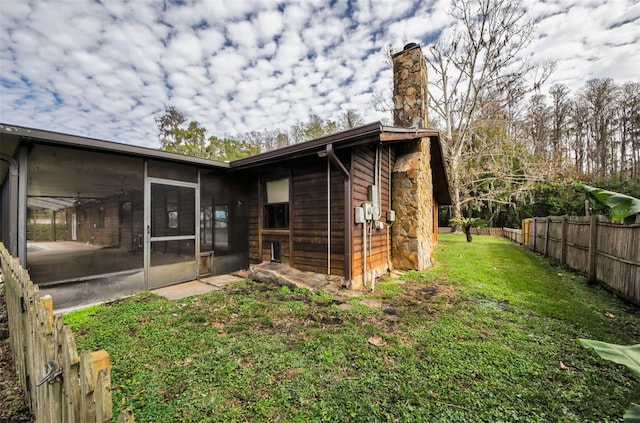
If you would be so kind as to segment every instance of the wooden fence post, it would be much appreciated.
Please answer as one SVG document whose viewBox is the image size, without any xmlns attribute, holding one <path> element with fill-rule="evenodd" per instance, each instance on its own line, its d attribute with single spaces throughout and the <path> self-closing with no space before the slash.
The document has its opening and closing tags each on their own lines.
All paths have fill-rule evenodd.
<svg viewBox="0 0 640 423">
<path fill-rule="evenodd" d="M 597 235 L 598 217 L 595 213 L 590 216 L 590 227 L 589 256 L 588 266 L 589 272 L 589 283 L 593 284 L 597 282 L 596 279 L 596 261 L 597 253 L 596 255 L 597 243 Z"/>
<path fill-rule="evenodd" d="M 545 225 L 544 252 L 543 254 L 546 258 L 548 255 L 549 233 L 550 219 L 552 218 L 548 217 L 545 220 L 546 224 Z"/>
<path fill-rule="evenodd" d="M 64 403 L 66 412 L 63 416 L 63 422 L 75 422 L 80 420 L 80 403 L 78 400 L 80 397 L 80 359 L 72 332 L 69 326 L 64 325 L 61 315 L 56 317 L 57 345 L 58 343 L 60 365 L 63 371 Z"/>
<path fill-rule="evenodd" d="M 97 381 L 95 387 L 95 393 L 94 395 L 96 407 L 96 422 L 100 423 L 105 422 L 110 422 L 112 419 L 112 403 L 111 390 L 110 371 L 110 367 L 101 368 L 97 373 Z M 108 362 L 109 357 L 107 353 L 106 357 Z M 94 361 L 94 370 L 96 365 Z"/>
<path fill-rule="evenodd" d="M 537 240 L 537 218 L 533 218 L 533 226 L 532 230 L 533 236 L 532 248 L 534 252 L 538 250 L 536 250 Z"/>
<path fill-rule="evenodd" d="M 565 214 L 563 217 L 562 215 L 562 221 L 561 244 L 561 256 L 560 260 L 561 264 L 565 265 L 566 263 L 567 249 L 567 240 L 568 222 L 568 218 Z"/>
</svg>

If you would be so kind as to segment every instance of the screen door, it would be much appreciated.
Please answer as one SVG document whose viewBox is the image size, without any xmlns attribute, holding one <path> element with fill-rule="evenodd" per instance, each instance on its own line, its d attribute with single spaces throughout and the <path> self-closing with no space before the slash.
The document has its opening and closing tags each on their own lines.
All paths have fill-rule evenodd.
<svg viewBox="0 0 640 423">
<path fill-rule="evenodd" d="M 198 278 L 196 262 L 198 241 L 196 228 L 198 228 L 197 201 L 198 184 L 148 177 L 146 187 L 146 232 L 145 264 L 147 279 L 147 289 L 153 289 Z"/>
</svg>

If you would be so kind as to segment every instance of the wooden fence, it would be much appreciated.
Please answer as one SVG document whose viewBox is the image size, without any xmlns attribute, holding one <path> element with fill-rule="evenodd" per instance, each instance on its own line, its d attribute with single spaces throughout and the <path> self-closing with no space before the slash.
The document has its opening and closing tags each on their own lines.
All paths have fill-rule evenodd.
<svg viewBox="0 0 640 423">
<path fill-rule="evenodd" d="M 562 264 L 588 277 L 591 282 L 598 282 L 618 295 L 640 306 L 640 224 L 625 224 L 609 222 L 605 217 L 594 215 L 590 217 L 572 216 L 548 217 L 527 219 L 523 221 L 522 230 L 503 228 L 503 236 L 546 256 L 556 259 Z"/>
<path fill-rule="evenodd" d="M 523 243 L 523 231 L 518 229 L 504 228 L 502 228 L 502 233 L 499 235 L 512 241 L 522 245 Z"/>
<path fill-rule="evenodd" d="M 502 236 L 503 228 L 478 227 L 471 229 L 472 235 L 487 235 Z M 438 227 L 438 233 L 441 234 L 452 233 L 451 227 Z"/>
<path fill-rule="evenodd" d="M 487 235 L 498 236 L 502 236 L 503 232 L 503 228 L 483 227 L 478 227 L 476 228 L 472 228 L 472 230 L 471 231 L 473 235 Z"/>
<path fill-rule="evenodd" d="M 53 315 L 53 302 L 50 296 L 41 297 L 37 286 L 32 283 L 27 271 L 22 268 L 17 260 L 10 256 L 4 245 L 0 242 L 0 254 L 9 322 L 10 344 L 17 373 L 28 403 L 38 422 L 84 422 L 98 423 L 111 421 L 113 417 L 110 375 L 110 359 L 108 353 L 103 350 L 78 354 L 70 327 L 63 324 L 62 317 Z M 134 422 L 132 410 L 123 410 L 118 417 L 118 422 Z"/>
<path fill-rule="evenodd" d="M 522 229 L 498 228 L 473 228 L 472 233 L 480 235 L 492 235 L 501 236 L 527 247 L 534 251 L 557 260 L 562 264 L 588 277 L 591 282 L 598 282 L 621 297 L 640 306 L 640 223 L 631 224 L 611 223 L 606 217 L 594 215 L 590 217 L 574 216 L 547 217 L 526 219 L 522 221 Z M 438 228 L 441 233 L 450 232 L 450 228 Z"/>
</svg>

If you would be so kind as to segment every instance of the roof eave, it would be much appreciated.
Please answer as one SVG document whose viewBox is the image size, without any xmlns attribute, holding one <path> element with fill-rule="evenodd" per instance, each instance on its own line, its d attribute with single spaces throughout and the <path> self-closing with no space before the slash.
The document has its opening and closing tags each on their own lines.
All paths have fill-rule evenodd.
<svg viewBox="0 0 640 423">
<path fill-rule="evenodd" d="M 337 147 L 356 144 L 360 141 L 365 142 L 369 141 L 372 136 L 378 138 L 382 130 L 382 126 L 380 122 L 374 122 L 359 127 L 336 133 L 304 142 L 277 149 L 240 159 L 231 162 L 231 167 L 235 169 L 245 169 L 277 161 L 299 157 L 312 155 L 324 150 L 328 144 L 332 144 Z"/>
<path fill-rule="evenodd" d="M 230 163 L 208 159 L 188 156 L 170 152 L 143 147 L 129 145 L 116 142 L 54 132 L 0 123 L 0 134 L 8 134 L 20 136 L 22 139 L 81 148 L 88 148 L 108 152 L 133 155 L 147 158 L 167 160 L 184 163 L 203 165 L 209 167 L 230 168 Z"/>
<path fill-rule="evenodd" d="M 439 133 L 437 130 L 425 128 L 424 129 L 408 128 L 399 128 L 386 126 L 382 128 L 382 132 L 379 139 L 383 142 L 391 142 L 398 141 L 398 142 L 427 137 L 439 137 Z"/>
<path fill-rule="evenodd" d="M 450 192 L 446 165 L 441 144 L 439 131 L 427 128 L 420 129 L 412 128 L 383 127 L 380 136 L 380 142 L 387 144 L 406 141 L 423 138 L 430 137 L 430 143 L 431 165 L 433 177 L 433 190 L 434 196 L 438 204 L 443 205 L 450 205 L 452 201 Z"/>
</svg>

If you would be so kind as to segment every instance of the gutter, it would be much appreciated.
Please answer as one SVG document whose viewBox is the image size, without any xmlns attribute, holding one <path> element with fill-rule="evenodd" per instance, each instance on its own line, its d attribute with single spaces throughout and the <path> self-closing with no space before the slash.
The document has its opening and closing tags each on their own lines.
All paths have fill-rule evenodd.
<svg viewBox="0 0 640 423">
<path fill-rule="evenodd" d="M 350 288 L 352 283 L 352 215 L 351 211 L 352 207 L 351 190 L 351 183 L 350 174 L 338 157 L 336 155 L 332 143 L 328 143 L 325 148 L 326 153 L 329 159 L 344 176 L 344 199 L 345 203 L 344 208 L 344 221 L 345 225 L 344 242 L 344 280 L 343 287 Z"/>
<path fill-rule="evenodd" d="M 291 145 L 240 159 L 235 160 L 230 163 L 232 169 L 245 169 L 281 161 L 282 160 L 314 155 L 320 152 L 326 151 L 326 147 L 331 144 L 339 145 L 342 149 L 348 145 L 368 142 L 374 139 L 378 141 L 382 128 L 380 122 L 375 122 L 366 125 L 296 144 Z"/>
<path fill-rule="evenodd" d="M 184 155 L 146 147 L 142 147 L 110 141 L 49 131 L 4 124 L 0 122 L 0 134 L 7 134 L 20 136 L 25 141 L 34 141 L 42 143 L 88 149 L 98 151 L 130 155 L 147 159 L 167 160 L 194 165 L 200 165 L 208 167 L 225 168 L 231 168 L 230 163 Z"/>
</svg>

